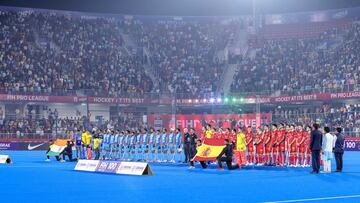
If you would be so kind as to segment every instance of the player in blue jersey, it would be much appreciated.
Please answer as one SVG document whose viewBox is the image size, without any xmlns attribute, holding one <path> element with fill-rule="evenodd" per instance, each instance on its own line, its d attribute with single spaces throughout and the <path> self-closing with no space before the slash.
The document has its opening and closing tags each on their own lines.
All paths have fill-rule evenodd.
<svg viewBox="0 0 360 203">
<path fill-rule="evenodd" d="M 161 162 L 167 162 L 168 158 L 167 159 L 168 155 L 167 157 L 168 153 L 168 137 L 167 130 L 165 127 L 163 130 L 162 138 L 161 142 L 162 140 L 161 148 L 162 146 L 162 155 Z"/>
<path fill-rule="evenodd" d="M 142 135 L 139 129 L 137 129 L 136 132 L 136 142 L 135 159 L 136 161 L 140 161 L 141 160 L 142 150 Z"/>
<path fill-rule="evenodd" d="M 120 160 L 124 160 L 125 156 L 124 158 L 125 150 L 125 140 L 124 131 L 121 131 L 119 137 L 119 148 L 118 146 L 119 152 L 119 158 Z"/>
<path fill-rule="evenodd" d="M 162 147 L 161 148 L 162 140 L 162 133 L 161 135 L 160 130 L 157 130 L 156 133 L 155 143 L 156 147 L 155 146 L 156 150 L 156 160 L 157 162 L 161 162 L 159 157 L 161 153 Z"/>
<path fill-rule="evenodd" d="M 110 134 L 110 138 L 109 145 L 110 146 L 109 149 L 109 156 L 106 158 L 110 159 L 112 158 L 114 147 L 115 136 L 115 132 L 112 130 Z"/>
<path fill-rule="evenodd" d="M 120 135 L 119 130 L 116 130 L 115 133 L 115 135 L 113 147 L 114 151 L 113 149 L 113 157 L 111 157 L 115 160 L 117 160 L 119 157 L 119 152 L 120 150 L 119 145 Z"/>
<path fill-rule="evenodd" d="M 104 129 L 103 139 L 104 137 L 103 142 L 103 146 L 102 151 L 103 149 L 103 160 L 107 159 L 108 155 L 108 152 L 110 148 L 110 136 L 109 131 L 105 130 Z"/>
<path fill-rule="evenodd" d="M 182 142 L 182 137 L 181 132 L 179 128 L 177 128 L 175 132 L 176 133 L 175 138 L 175 143 L 177 150 L 176 148 L 177 157 L 177 161 L 180 162 L 181 162 L 182 150 L 183 149 Z"/>
<path fill-rule="evenodd" d="M 112 130 L 111 132 L 110 139 L 110 151 L 108 159 L 109 157 L 109 159 L 113 159 L 113 158 L 115 151 L 115 141 L 116 131 Z"/>
<path fill-rule="evenodd" d="M 156 136 L 155 132 L 153 128 L 150 129 L 149 142 L 149 152 L 151 155 L 151 159 L 149 156 L 149 159 L 153 162 L 155 161 L 156 157 L 155 158 L 156 148 L 156 143 L 155 145 L 156 141 Z"/>
<path fill-rule="evenodd" d="M 144 127 L 142 134 L 143 132 L 142 143 L 143 155 L 142 160 L 146 162 L 148 160 L 149 150 L 149 137 L 148 130 L 145 128 Z"/>
<path fill-rule="evenodd" d="M 125 158 L 123 159 L 127 160 L 130 160 L 131 146 L 130 144 L 131 134 L 129 130 L 126 130 L 125 141 L 125 156 L 124 154 Z"/>
<path fill-rule="evenodd" d="M 170 133 L 168 137 L 168 159 L 169 159 L 171 163 L 175 163 L 175 148 L 176 150 L 175 144 L 175 140 L 174 129 L 170 129 Z"/>
<path fill-rule="evenodd" d="M 135 153 L 136 147 L 135 149 L 136 145 L 135 147 L 136 143 L 136 138 L 135 133 L 133 130 L 130 135 L 130 160 L 134 161 L 135 159 Z"/>
<path fill-rule="evenodd" d="M 82 131 L 78 130 L 77 131 L 74 135 L 75 144 L 76 148 L 76 158 L 79 159 L 83 159 L 82 154 L 82 137 L 81 132 Z"/>
</svg>

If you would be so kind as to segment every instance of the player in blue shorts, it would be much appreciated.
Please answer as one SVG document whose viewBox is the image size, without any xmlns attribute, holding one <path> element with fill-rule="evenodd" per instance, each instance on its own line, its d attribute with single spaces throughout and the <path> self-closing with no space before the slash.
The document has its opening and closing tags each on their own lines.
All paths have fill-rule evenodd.
<svg viewBox="0 0 360 203">
<path fill-rule="evenodd" d="M 177 128 L 175 132 L 176 134 L 175 139 L 175 143 L 177 150 L 176 148 L 177 157 L 177 161 L 180 162 L 181 162 L 182 150 L 183 149 L 182 142 L 182 137 L 181 132 L 179 128 Z"/>
<path fill-rule="evenodd" d="M 130 135 L 130 160 L 134 161 L 135 159 L 135 152 L 136 148 L 135 150 L 136 138 L 135 133 L 133 130 Z"/>
<path fill-rule="evenodd" d="M 153 128 L 150 129 L 149 142 L 149 151 L 151 152 L 149 152 L 151 155 L 151 159 L 149 156 L 149 159 L 153 162 L 155 162 L 156 156 L 155 158 L 156 148 L 156 144 L 155 146 L 156 140 L 156 135 Z"/>
<path fill-rule="evenodd" d="M 126 155 L 125 160 L 130 160 L 131 146 L 131 134 L 129 130 L 126 130 L 125 141 L 125 153 Z"/>
<path fill-rule="evenodd" d="M 113 149 L 114 149 L 113 152 L 113 159 L 116 160 L 119 158 L 119 152 L 120 150 L 119 145 L 120 135 L 119 130 L 116 130 L 116 134 L 115 135 Z"/>
<path fill-rule="evenodd" d="M 119 141 L 119 158 L 120 160 L 124 160 L 125 156 L 124 158 L 125 150 L 125 140 L 124 131 L 122 131 L 120 132 Z"/>
<path fill-rule="evenodd" d="M 159 156 L 160 156 L 162 147 L 161 148 L 162 140 L 162 133 L 161 135 L 160 130 L 157 130 L 156 133 L 155 143 L 156 153 L 156 160 L 157 162 L 161 162 Z"/>
<path fill-rule="evenodd" d="M 76 149 L 76 158 L 79 159 L 83 159 L 82 154 L 82 137 L 80 129 L 79 131 L 78 129 L 74 136 L 75 143 Z"/>
<path fill-rule="evenodd" d="M 142 151 L 142 135 L 139 129 L 136 132 L 136 143 L 135 158 L 136 161 L 141 161 Z"/>
<path fill-rule="evenodd" d="M 142 145 L 143 153 L 143 157 L 142 157 L 145 162 L 148 160 L 149 150 L 149 136 L 148 131 L 145 127 L 143 130 Z"/>
<path fill-rule="evenodd" d="M 104 136 L 103 143 L 103 149 L 102 147 L 103 153 L 103 160 L 106 160 L 108 157 L 108 152 L 110 148 L 110 135 L 108 131 L 104 130 L 104 133 L 103 138 Z"/>
<path fill-rule="evenodd" d="M 162 151 L 161 149 L 162 155 L 161 162 L 167 162 L 168 158 L 168 137 L 167 130 L 165 127 L 163 130 L 162 139 L 161 138 L 162 143 L 161 145 L 162 147 Z"/>
<path fill-rule="evenodd" d="M 110 160 L 113 159 L 114 154 L 115 150 L 115 141 L 116 131 L 112 130 L 111 132 L 110 139 L 110 150 L 109 157 L 108 157 Z"/>
<path fill-rule="evenodd" d="M 169 158 L 171 163 L 175 163 L 175 148 L 176 150 L 175 143 L 175 139 L 174 130 L 172 129 L 170 129 L 170 133 L 168 137 L 168 158 Z"/>
</svg>

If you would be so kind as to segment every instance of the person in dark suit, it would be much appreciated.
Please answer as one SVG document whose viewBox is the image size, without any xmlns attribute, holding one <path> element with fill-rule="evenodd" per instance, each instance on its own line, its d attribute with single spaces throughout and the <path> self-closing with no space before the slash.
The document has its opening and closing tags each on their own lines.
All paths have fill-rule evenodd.
<svg viewBox="0 0 360 203">
<path fill-rule="evenodd" d="M 313 125 L 313 130 L 311 133 L 310 147 L 312 159 L 312 165 L 313 171 L 310 173 L 314 174 L 318 174 L 320 169 L 320 152 L 322 145 L 322 140 L 323 136 L 321 132 L 319 130 L 319 124 L 315 123 Z"/>
<path fill-rule="evenodd" d="M 231 170 L 239 168 L 239 165 L 237 164 L 233 166 L 232 164 L 233 152 L 233 145 L 229 143 L 229 139 L 225 139 L 224 143 L 225 143 L 226 146 L 225 147 L 222 151 L 217 158 L 217 161 L 219 165 L 219 170 L 223 170 L 222 163 L 222 162 L 226 162 L 227 165 L 229 170 Z"/>
<path fill-rule="evenodd" d="M 190 133 L 189 133 L 187 128 L 184 128 L 184 147 L 185 159 L 184 163 L 189 163 L 190 159 L 191 159 L 190 154 L 191 142 L 190 144 L 191 138 L 191 137 Z"/>
<path fill-rule="evenodd" d="M 335 156 L 336 164 L 336 171 L 334 172 L 342 172 L 343 167 L 343 163 L 344 145 L 344 137 L 342 133 L 342 129 L 341 127 L 337 127 L 336 130 L 337 131 L 336 136 L 337 137 L 336 139 L 335 146 L 333 150 Z"/>
</svg>

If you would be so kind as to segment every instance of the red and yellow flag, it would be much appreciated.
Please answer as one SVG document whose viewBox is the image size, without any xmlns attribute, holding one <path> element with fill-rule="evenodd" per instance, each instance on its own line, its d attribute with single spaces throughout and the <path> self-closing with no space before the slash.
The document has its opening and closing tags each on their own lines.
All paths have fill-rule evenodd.
<svg viewBox="0 0 360 203">
<path fill-rule="evenodd" d="M 193 161 L 203 161 L 216 160 L 216 159 L 219 155 L 225 146 L 224 143 L 224 139 L 211 139 L 205 138 L 202 145 L 201 146 L 197 148 L 197 153 L 193 159 Z"/>
</svg>

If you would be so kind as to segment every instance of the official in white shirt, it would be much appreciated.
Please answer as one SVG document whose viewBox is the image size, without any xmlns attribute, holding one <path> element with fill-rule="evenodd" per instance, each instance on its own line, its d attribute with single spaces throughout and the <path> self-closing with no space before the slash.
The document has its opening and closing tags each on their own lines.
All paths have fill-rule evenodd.
<svg viewBox="0 0 360 203">
<path fill-rule="evenodd" d="M 331 134 L 330 133 L 330 128 L 328 127 L 324 127 L 325 135 L 323 136 L 322 145 L 322 155 L 324 170 L 325 173 L 330 173 L 331 171 L 331 160 L 333 157 L 333 148 L 335 147 L 336 137 Z"/>
</svg>

